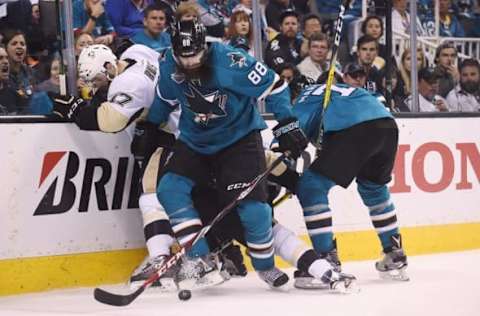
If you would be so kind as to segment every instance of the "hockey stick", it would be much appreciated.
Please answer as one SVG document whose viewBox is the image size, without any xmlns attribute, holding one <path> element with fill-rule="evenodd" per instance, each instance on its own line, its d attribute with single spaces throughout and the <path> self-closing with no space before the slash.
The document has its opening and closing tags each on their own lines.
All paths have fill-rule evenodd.
<svg viewBox="0 0 480 316">
<path fill-rule="evenodd" d="M 336 26 L 334 41 L 332 49 L 332 53 L 330 62 L 329 69 L 326 86 L 324 99 L 323 102 L 323 107 L 325 111 L 330 101 L 331 95 L 331 89 L 333 82 L 337 59 L 341 36 L 342 29 L 343 25 L 344 15 L 346 8 L 349 7 L 351 0 L 344 0 L 340 6 L 340 11 L 337 19 Z"/>
<path fill-rule="evenodd" d="M 326 110 L 329 104 L 331 97 L 331 90 L 333 83 L 334 76 L 335 72 L 339 46 L 340 45 L 341 35 L 343 25 L 344 15 L 346 8 L 350 6 L 351 0 L 343 0 L 340 5 L 340 9 L 336 24 L 336 27 L 334 40 L 330 62 L 327 80 L 325 89 L 325 93 L 323 101 L 323 112 L 319 126 L 318 136 L 316 140 L 316 146 L 318 150 L 320 150 L 323 136 L 323 124 Z"/>
<path fill-rule="evenodd" d="M 94 297 L 96 300 L 105 304 L 116 306 L 124 306 L 128 305 L 132 302 L 148 288 L 151 284 L 157 280 L 172 267 L 179 262 L 183 255 L 192 248 L 195 243 L 206 235 L 213 225 L 217 224 L 221 220 L 263 180 L 267 178 L 267 177 L 274 168 L 280 164 L 283 159 L 288 157 L 290 153 L 287 151 L 280 156 L 262 173 L 252 180 L 246 188 L 236 195 L 235 199 L 222 209 L 210 223 L 202 228 L 199 232 L 182 246 L 178 252 L 169 256 L 164 264 L 141 285 L 138 289 L 131 293 L 125 295 L 119 294 L 115 294 L 99 288 L 95 288 L 94 293 Z"/>
</svg>

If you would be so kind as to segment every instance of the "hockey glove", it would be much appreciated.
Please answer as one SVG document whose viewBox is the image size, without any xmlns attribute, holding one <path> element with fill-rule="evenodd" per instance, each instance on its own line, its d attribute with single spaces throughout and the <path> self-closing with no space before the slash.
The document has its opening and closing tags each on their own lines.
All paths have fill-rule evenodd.
<svg viewBox="0 0 480 316">
<path fill-rule="evenodd" d="M 279 143 L 279 147 L 282 152 L 289 151 L 291 159 L 297 159 L 306 147 L 308 145 L 308 141 L 305 135 L 299 126 L 299 122 L 295 117 L 290 117 L 279 122 L 272 130 L 273 134 Z"/>
<path fill-rule="evenodd" d="M 174 135 L 158 129 L 158 126 L 150 122 L 144 121 L 140 121 L 136 123 L 133 140 L 130 149 L 136 160 L 141 161 L 148 162 L 148 160 L 158 147 L 168 148 L 172 147 L 175 140 Z"/>
<path fill-rule="evenodd" d="M 86 106 L 85 100 L 81 98 L 73 96 L 65 96 L 58 94 L 49 94 L 49 95 L 53 102 L 53 107 L 52 112 L 63 118 L 74 121 L 77 115 L 80 108 Z"/>
</svg>

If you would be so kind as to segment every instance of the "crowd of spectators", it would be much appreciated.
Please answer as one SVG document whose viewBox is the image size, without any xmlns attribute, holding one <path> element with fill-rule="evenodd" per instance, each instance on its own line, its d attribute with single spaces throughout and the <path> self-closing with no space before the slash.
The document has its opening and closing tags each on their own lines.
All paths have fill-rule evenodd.
<svg viewBox="0 0 480 316">
<path fill-rule="evenodd" d="M 145 45 L 161 53 L 171 45 L 170 30 L 176 15 L 194 15 L 206 25 L 209 40 L 222 41 L 253 55 L 252 0 L 72 0 L 75 53 L 77 57 L 83 48 L 94 43 L 107 45 L 119 54 L 132 43 Z M 42 10 L 49 1 L 37 0 L 0 0 L 0 114 L 44 114 L 49 111 L 34 103 L 42 102 L 49 93 L 60 93 L 61 77 L 65 67 L 62 63 L 62 51 L 59 36 L 51 36 L 46 25 L 54 23 L 57 30 L 62 30 L 62 19 L 56 22 L 53 16 L 42 16 Z M 303 75 L 313 82 L 323 79 L 330 66 L 331 44 L 340 0 L 261 0 L 261 40 L 264 46 L 263 57 L 266 64 L 289 82 Z M 388 57 L 385 42 L 385 0 L 368 0 L 368 17 L 361 18 L 362 0 L 354 0 L 346 11 L 338 62 L 336 66 L 339 80 L 387 96 L 386 83 L 387 67 L 392 78 L 391 109 L 398 111 L 412 111 L 412 86 L 410 80 L 412 62 L 409 48 L 396 57 Z M 429 63 L 422 48 L 417 49 L 418 89 L 420 96 L 420 111 L 428 112 L 445 111 L 480 112 L 480 68 L 478 60 L 471 58 L 459 59 L 456 46 L 447 41 L 438 46 L 433 63 Z M 438 33 L 440 37 L 480 37 L 480 0 L 439 0 L 440 26 Z M 420 36 L 435 36 L 434 0 L 418 0 L 417 29 Z M 392 27 L 395 33 L 409 33 L 410 19 L 408 0 L 393 0 Z M 78 93 L 85 98 L 90 97 L 89 86 L 77 79 Z M 360 36 L 354 38 L 350 31 L 355 24 L 359 26 Z M 349 41 L 356 41 L 350 48 Z"/>
</svg>

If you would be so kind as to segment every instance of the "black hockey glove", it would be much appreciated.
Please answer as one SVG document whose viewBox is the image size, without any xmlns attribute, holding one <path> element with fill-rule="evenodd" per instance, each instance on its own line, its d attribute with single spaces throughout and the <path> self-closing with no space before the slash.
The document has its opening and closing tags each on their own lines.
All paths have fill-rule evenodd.
<svg viewBox="0 0 480 316">
<path fill-rule="evenodd" d="M 77 115 L 80 108 L 86 106 L 85 100 L 81 98 L 73 96 L 63 96 L 59 94 L 49 94 L 49 96 L 53 102 L 53 106 L 52 113 L 53 113 L 61 117 L 69 120 L 74 121 Z"/>
<path fill-rule="evenodd" d="M 133 141 L 132 141 L 130 149 L 136 160 L 147 162 L 152 154 L 153 154 L 158 147 L 168 148 L 172 147 L 175 141 L 174 135 L 166 132 L 162 130 L 158 129 L 158 126 L 150 122 L 145 121 L 141 121 L 136 123 Z"/>
<path fill-rule="evenodd" d="M 308 141 L 305 135 L 299 126 L 299 122 L 295 117 L 290 117 L 279 122 L 272 130 L 273 134 L 279 143 L 279 147 L 282 152 L 289 151 L 291 159 L 297 159 L 306 147 L 308 145 Z"/>
</svg>

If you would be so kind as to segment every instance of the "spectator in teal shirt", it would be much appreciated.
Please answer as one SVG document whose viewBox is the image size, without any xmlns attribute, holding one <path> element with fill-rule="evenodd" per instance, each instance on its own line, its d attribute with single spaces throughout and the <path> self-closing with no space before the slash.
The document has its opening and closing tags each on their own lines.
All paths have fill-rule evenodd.
<svg viewBox="0 0 480 316">
<path fill-rule="evenodd" d="M 143 30 L 138 31 L 130 38 L 133 43 L 137 44 L 141 44 L 145 45 L 158 52 L 160 52 L 171 46 L 171 39 L 169 34 L 165 31 L 167 18 L 166 17 L 165 11 L 163 6 L 154 3 L 148 6 L 144 11 L 144 16 L 143 23 L 144 27 Z"/>
<path fill-rule="evenodd" d="M 107 14 L 114 28 L 118 37 L 128 38 L 134 35 L 138 31 L 143 29 L 143 25 L 144 9 L 150 4 L 154 2 L 154 0 L 107 0 L 105 6 Z"/>
<path fill-rule="evenodd" d="M 90 33 L 95 39 L 95 43 L 109 45 L 113 42 L 114 36 L 114 29 L 105 12 L 102 0 L 73 0 L 73 25 L 75 33 Z"/>
</svg>

